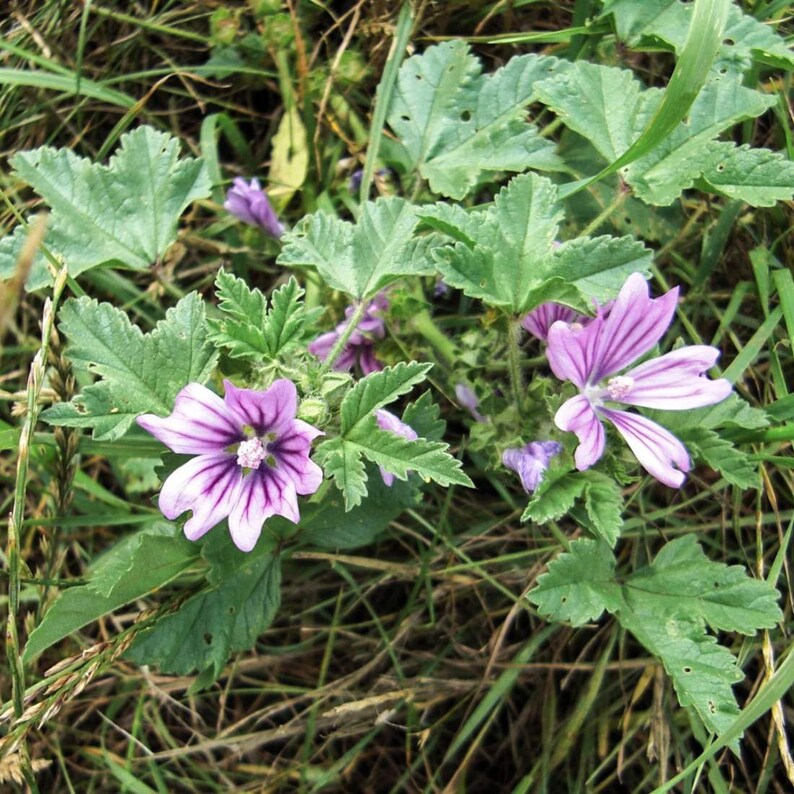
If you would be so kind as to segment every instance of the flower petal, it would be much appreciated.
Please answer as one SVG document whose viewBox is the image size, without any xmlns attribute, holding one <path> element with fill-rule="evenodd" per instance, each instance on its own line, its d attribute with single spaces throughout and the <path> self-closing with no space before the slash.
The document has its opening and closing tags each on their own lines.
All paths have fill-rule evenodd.
<svg viewBox="0 0 794 794">
<path fill-rule="evenodd" d="M 235 545 L 242 551 L 247 552 L 253 549 L 261 533 L 264 521 L 274 515 L 281 515 L 297 524 L 299 518 L 299 514 L 295 487 L 291 480 L 276 469 L 265 466 L 251 472 L 243 479 L 239 495 L 228 521 L 231 536 Z"/>
<path fill-rule="evenodd" d="M 307 348 L 309 352 L 318 357 L 321 361 L 325 360 L 339 337 L 339 333 L 335 330 L 322 334 L 308 344 Z"/>
<path fill-rule="evenodd" d="M 294 420 L 297 409 L 297 391 L 294 383 L 286 379 L 278 379 L 267 390 L 263 391 L 238 388 L 228 380 L 223 381 L 226 393 L 224 399 L 228 408 L 238 419 L 241 425 L 249 425 L 260 435 L 274 431 L 278 436 L 289 427 L 289 423 Z"/>
<path fill-rule="evenodd" d="M 150 414 L 138 416 L 137 423 L 176 453 L 196 455 L 219 452 L 231 444 L 239 442 L 243 437 L 242 429 L 237 419 L 220 397 L 201 384 L 191 383 L 183 388 L 177 395 L 172 413 L 165 418 Z"/>
<path fill-rule="evenodd" d="M 291 479 L 298 494 L 305 495 L 314 493 L 322 483 L 323 475 L 321 468 L 308 458 L 312 440 L 323 433 L 313 426 L 301 420 L 294 420 L 291 427 L 280 436 L 269 448 L 276 458 L 278 470 Z"/>
<path fill-rule="evenodd" d="M 237 501 L 241 480 L 241 469 L 237 466 L 233 455 L 222 453 L 213 455 L 201 455 L 192 459 L 174 471 L 164 482 L 159 497 L 159 508 L 166 518 L 173 520 L 187 510 L 193 510 L 193 516 L 185 523 L 184 533 L 191 540 L 196 540 L 229 515 Z"/>
<path fill-rule="evenodd" d="M 575 461 L 577 469 L 581 471 L 587 469 L 600 459 L 604 452 L 605 440 L 605 435 L 603 427 L 594 409 L 585 396 L 577 395 L 564 403 L 557 412 L 554 419 L 555 423 L 560 429 L 575 433 L 580 442 L 575 452 Z"/>
<path fill-rule="evenodd" d="M 537 338 L 543 341 L 547 339 L 549 330 L 553 323 L 559 321 L 570 323 L 576 318 L 581 316 L 572 309 L 556 303 L 549 302 L 540 305 L 525 316 L 521 322 L 522 327 Z"/>
<path fill-rule="evenodd" d="M 597 363 L 597 351 L 600 336 L 605 320 L 600 312 L 598 317 L 584 327 L 573 328 L 563 321 L 554 322 L 548 332 L 547 343 L 547 357 L 552 370 L 560 380 L 569 380 L 582 390 L 588 382 L 595 382 L 592 376 Z"/>
<path fill-rule="evenodd" d="M 502 463 L 508 468 L 518 473 L 523 487 L 526 493 L 533 493 L 542 481 L 544 474 L 550 463 L 550 459 L 561 451 L 561 445 L 556 442 L 548 441 L 544 442 L 531 442 L 520 448 L 506 449 L 502 456 Z"/>
<path fill-rule="evenodd" d="M 651 420 L 636 414 L 621 411 L 601 408 L 601 413 L 616 427 L 642 466 L 655 478 L 666 485 L 676 488 L 681 486 L 685 479 L 685 473 L 691 469 L 691 462 L 687 451 L 683 444 L 667 430 Z"/>
<path fill-rule="evenodd" d="M 619 402 L 646 407 L 670 410 L 686 410 L 715 404 L 728 397 L 732 390 L 731 384 L 725 379 L 708 380 L 704 373 L 713 366 L 720 354 L 717 348 L 702 344 L 683 347 L 644 363 L 625 374 L 635 382 L 626 394 L 620 397 Z"/>
<path fill-rule="evenodd" d="M 365 344 L 358 348 L 359 356 L 358 362 L 363 374 L 366 375 L 383 370 L 384 367 L 375 355 L 373 345 Z"/>
<path fill-rule="evenodd" d="M 640 273 L 634 273 L 626 280 L 605 320 L 598 341 L 590 382 L 595 384 L 608 376 L 621 370 L 651 349 L 659 340 L 668 328 L 672 320 L 678 297 L 678 287 L 673 289 L 656 299 L 650 299 L 648 284 Z"/>
</svg>

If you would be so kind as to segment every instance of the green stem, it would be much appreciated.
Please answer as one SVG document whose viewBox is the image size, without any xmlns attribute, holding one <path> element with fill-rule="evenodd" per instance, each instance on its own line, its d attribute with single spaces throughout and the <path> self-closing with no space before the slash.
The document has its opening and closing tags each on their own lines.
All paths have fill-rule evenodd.
<svg viewBox="0 0 794 794">
<path fill-rule="evenodd" d="M 520 318 L 514 317 L 508 317 L 508 361 L 511 384 L 514 401 L 517 409 L 520 411 L 522 400 L 522 389 L 523 385 L 521 373 L 520 360 L 520 341 L 521 331 Z"/>
<path fill-rule="evenodd" d="M 604 221 L 614 212 L 622 206 L 628 194 L 623 189 L 618 189 L 618 193 L 615 199 L 596 216 L 585 228 L 579 235 L 581 237 L 586 237 L 599 228 Z"/>
<path fill-rule="evenodd" d="M 353 314 L 350 318 L 344 330 L 330 351 L 323 365 L 320 370 L 320 374 L 324 374 L 330 370 L 343 351 L 351 336 L 358 326 L 369 305 L 369 301 L 362 300 L 358 304 Z"/>
</svg>

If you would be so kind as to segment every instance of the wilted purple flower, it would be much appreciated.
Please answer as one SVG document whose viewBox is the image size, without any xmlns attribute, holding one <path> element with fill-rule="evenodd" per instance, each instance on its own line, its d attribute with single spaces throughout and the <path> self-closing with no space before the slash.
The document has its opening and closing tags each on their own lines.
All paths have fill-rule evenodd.
<svg viewBox="0 0 794 794">
<path fill-rule="evenodd" d="M 226 210 L 244 222 L 262 229 L 269 235 L 277 239 L 283 235 L 284 229 L 271 205 L 267 195 L 262 189 L 258 180 L 254 177 L 249 184 L 242 178 L 238 177 L 233 180 L 233 186 L 229 189 L 224 206 Z"/>
<path fill-rule="evenodd" d="M 678 287 L 655 299 L 650 299 L 647 282 L 636 272 L 626 280 L 607 317 L 601 308 L 597 317 L 585 327 L 575 328 L 563 322 L 555 322 L 549 331 L 547 354 L 552 370 L 558 378 L 572 381 L 580 389 L 580 394 L 566 401 L 555 414 L 555 423 L 562 430 L 574 432 L 580 441 L 575 453 L 576 468 L 583 470 L 594 464 L 604 453 L 605 436 L 601 419 L 607 419 L 616 427 L 643 467 L 658 480 L 672 487 L 680 487 L 691 464 L 686 447 L 667 430 L 643 416 L 609 407 L 606 402 L 669 410 L 687 410 L 720 402 L 730 394 L 732 385 L 725 379 L 709 380 L 703 375 L 717 360 L 719 352 L 716 348 L 702 345 L 687 346 L 650 360 L 620 375 L 616 374 L 654 347 L 671 323 L 677 301 Z"/>
<path fill-rule="evenodd" d="M 380 429 L 391 432 L 410 440 L 414 440 L 418 438 L 417 434 L 410 426 L 403 422 L 396 416 L 390 412 L 382 408 L 375 411 L 376 420 Z M 383 467 L 379 467 L 384 484 L 389 487 L 393 485 L 395 478 L 394 474 L 384 469 Z"/>
<path fill-rule="evenodd" d="M 460 405 L 469 411 L 475 420 L 482 423 L 487 423 L 489 420 L 478 411 L 479 401 L 474 391 L 463 383 L 458 383 L 455 387 L 455 395 Z"/>
<path fill-rule="evenodd" d="M 547 341 L 548 332 L 553 323 L 559 321 L 570 323 L 578 320 L 589 319 L 569 308 L 560 304 L 549 302 L 540 305 L 525 316 L 521 322 L 522 327 L 541 341 Z"/>
<path fill-rule="evenodd" d="M 502 456 L 502 462 L 504 466 L 518 473 L 523 487 L 526 493 L 530 494 L 534 492 L 540 484 L 552 458 L 560 452 L 562 448 L 559 443 L 551 441 L 543 441 L 541 442 L 531 442 L 519 448 L 513 448 L 505 450 Z"/>
<path fill-rule="evenodd" d="M 388 308 L 389 302 L 384 293 L 378 293 L 369 304 L 357 326 L 349 338 L 342 352 L 333 364 L 333 369 L 337 371 L 348 371 L 357 362 L 364 375 L 383 369 L 383 366 L 374 355 L 374 340 L 385 338 L 385 324 L 379 314 Z M 345 311 L 347 319 L 339 324 L 334 330 L 321 335 L 308 344 L 308 350 L 324 362 L 337 341 L 345 331 L 355 310 L 355 306 L 348 306 Z"/>
<path fill-rule="evenodd" d="M 363 168 L 357 168 L 352 173 L 349 179 L 348 188 L 351 193 L 356 193 L 360 190 L 364 172 Z M 382 179 L 388 176 L 390 172 L 388 168 L 381 168 L 376 171 L 374 175 Z"/>
<path fill-rule="evenodd" d="M 445 297 L 449 294 L 450 290 L 449 286 L 445 283 L 441 277 L 438 277 L 434 286 L 433 294 L 434 298 L 439 299 Z"/>
<path fill-rule="evenodd" d="M 261 533 L 263 522 L 272 515 L 280 515 L 296 523 L 299 519 L 297 495 L 313 494 L 322 482 L 322 471 L 309 457 L 312 441 L 322 432 L 296 417 L 297 395 L 295 384 L 282 378 L 263 391 L 240 389 L 227 380 L 223 399 L 198 383 L 189 384 L 178 393 L 172 413 L 165 418 L 150 414 L 138 416 L 137 423 L 176 453 L 196 456 L 169 475 L 161 489 L 158 506 L 166 518 L 173 520 L 188 509 L 194 513 L 183 526 L 189 540 L 197 540 L 226 517 L 233 541 L 242 552 L 253 549 Z"/>
</svg>

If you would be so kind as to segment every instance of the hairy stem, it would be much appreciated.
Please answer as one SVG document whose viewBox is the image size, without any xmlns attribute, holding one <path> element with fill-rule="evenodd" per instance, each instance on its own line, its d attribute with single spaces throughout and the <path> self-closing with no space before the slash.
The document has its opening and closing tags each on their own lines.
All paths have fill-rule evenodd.
<svg viewBox="0 0 794 794">
<path fill-rule="evenodd" d="M 343 351 L 351 336 L 358 326 L 370 302 L 361 300 L 358 304 L 344 329 L 330 351 L 320 371 L 322 375 L 330 370 Z"/>
</svg>

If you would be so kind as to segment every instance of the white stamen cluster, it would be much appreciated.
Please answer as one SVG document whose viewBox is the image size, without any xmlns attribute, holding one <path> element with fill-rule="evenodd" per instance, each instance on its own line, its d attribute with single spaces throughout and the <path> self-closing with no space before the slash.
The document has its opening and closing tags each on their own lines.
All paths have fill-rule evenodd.
<svg viewBox="0 0 794 794">
<path fill-rule="evenodd" d="M 607 383 L 606 389 L 610 398 L 614 400 L 619 400 L 625 397 L 634 386 L 634 379 L 628 376 L 617 376 L 610 379 Z"/>
<path fill-rule="evenodd" d="M 267 456 L 267 451 L 259 438 L 252 438 L 240 443 L 237 452 L 237 462 L 240 467 L 256 470 Z"/>
</svg>

